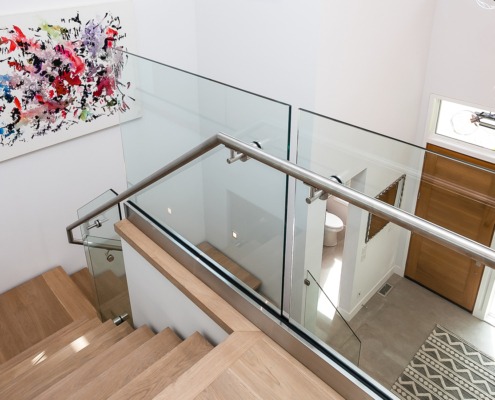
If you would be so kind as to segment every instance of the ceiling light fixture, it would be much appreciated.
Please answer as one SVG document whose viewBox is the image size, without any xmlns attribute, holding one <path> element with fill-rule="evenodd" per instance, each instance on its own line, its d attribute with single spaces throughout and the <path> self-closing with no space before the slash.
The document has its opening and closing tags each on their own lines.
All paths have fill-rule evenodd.
<svg viewBox="0 0 495 400">
<path fill-rule="evenodd" d="M 478 5 L 484 9 L 491 10 L 491 9 L 495 9 L 495 0 L 475 0 Z"/>
</svg>

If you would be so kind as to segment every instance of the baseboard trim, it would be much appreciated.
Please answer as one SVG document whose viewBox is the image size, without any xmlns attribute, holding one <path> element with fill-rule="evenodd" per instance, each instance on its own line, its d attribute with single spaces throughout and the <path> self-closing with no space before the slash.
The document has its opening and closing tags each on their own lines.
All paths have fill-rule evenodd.
<svg viewBox="0 0 495 400">
<path fill-rule="evenodd" d="M 344 319 L 347 321 L 349 321 L 353 319 L 361 309 L 385 283 L 393 274 L 399 274 L 400 268 L 399 266 L 393 265 L 389 270 L 379 282 L 364 296 L 362 298 L 354 308 L 350 312 L 344 309 L 339 308 L 339 311 Z"/>
</svg>

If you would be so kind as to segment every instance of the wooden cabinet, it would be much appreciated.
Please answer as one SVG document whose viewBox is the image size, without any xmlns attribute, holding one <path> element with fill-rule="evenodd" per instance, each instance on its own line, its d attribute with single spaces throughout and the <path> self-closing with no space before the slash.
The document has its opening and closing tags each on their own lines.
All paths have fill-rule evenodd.
<svg viewBox="0 0 495 400">
<path fill-rule="evenodd" d="M 436 153 L 426 152 L 416 210 L 416 215 L 476 241 L 487 246 L 491 244 L 495 223 L 495 171 L 495 165 L 433 145 L 428 145 L 427 149 Z M 410 243 L 405 275 L 415 281 L 468 310 L 473 310 L 482 276 L 483 268 L 467 257 L 413 233 Z"/>
</svg>

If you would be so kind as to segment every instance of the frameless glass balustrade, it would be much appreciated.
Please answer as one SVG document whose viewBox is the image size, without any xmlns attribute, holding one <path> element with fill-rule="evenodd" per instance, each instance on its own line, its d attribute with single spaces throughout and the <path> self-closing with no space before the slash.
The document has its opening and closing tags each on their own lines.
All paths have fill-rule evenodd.
<svg viewBox="0 0 495 400">
<path fill-rule="evenodd" d="M 81 233 L 85 251 L 88 268 L 92 280 L 90 284 L 92 291 L 93 301 L 102 320 L 112 319 L 127 314 L 132 322 L 132 316 L 130 304 L 120 237 L 115 233 L 114 226 L 121 218 L 119 206 L 114 206 L 80 226 Z M 116 191 L 108 190 L 78 210 L 78 217 L 84 216 L 96 208 L 117 195 Z"/>
<path fill-rule="evenodd" d="M 122 253 L 120 240 L 87 236 L 84 241 L 86 252 L 94 281 L 95 292 L 98 303 L 99 312 L 102 320 L 114 319 L 120 316 L 127 315 L 132 324 L 132 316 L 125 272 L 125 267 Z"/>
<path fill-rule="evenodd" d="M 237 155 L 218 149 L 166 179 L 146 192 L 135 196 L 133 200 L 143 211 L 199 249 L 215 264 L 220 265 L 239 279 L 248 283 L 250 290 L 277 309 L 281 307 L 286 191 L 286 177 L 266 167 L 240 160 L 228 165 L 226 159 Z M 134 55 L 125 53 L 124 82 L 130 82 L 126 99 L 129 109 L 121 113 L 121 128 L 127 179 L 130 186 L 215 134 L 222 132 L 282 159 L 287 159 L 289 147 L 290 106 L 228 85 Z"/>
<path fill-rule="evenodd" d="M 335 195 L 316 192 L 299 180 L 296 184 L 294 206 L 294 259 L 291 271 L 290 321 L 296 325 L 308 329 L 325 342 L 331 334 L 331 327 L 316 330 L 327 321 L 320 311 L 330 299 L 361 342 L 359 367 L 390 389 L 436 324 L 440 324 L 494 357 L 495 350 L 486 340 L 495 333 L 495 329 L 483 321 L 495 279 L 492 269 L 419 233 L 414 233 L 391 222 L 385 217 L 379 217 Z M 425 149 L 319 115 L 300 110 L 297 164 L 361 193 L 406 211 L 488 247 L 493 247 L 492 241 L 495 224 L 495 175 L 491 163 L 474 160 L 449 150 L 430 145 Z M 317 297 L 314 288 L 305 284 L 309 274 L 329 298 Z"/>
<path fill-rule="evenodd" d="M 317 341 L 322 341 L 354 364 L 359 366 L 359 358 L 361 347 L 361 342 L 349 325 L 339 312 L 333 301 L 313 276 L 310 271 L 307 271 L 307 276 L 304 282 L 307 287 L 305 303 L 306 308 L 305 313 L 305 319 L 303 326 L 313 334 Z"/>
<path fill-rule="evenodd" d="M 236 281 L 242 283 L 254 295 L 277 310 L 281 307 L 285 223 L 286 175 L 251 160 L 228 163 L 229 151 L 224 148 L 217 148 L 134 196 L 133 203 L 167 230 L 187 244 L 195 247 Z"/>
<path fill-rule="evenodd" d="M 130 108 L 120 114 L 122 138 L 128 184 L 131 185 L 178 157 L 207 138 L 221 131 L 248 143 L 254 143 L 265 151 L 286 160 L 288 154 L 290 106 L 228 85 L 134 55 L 126 53 L 122 81 L 131 83 L 126 92 L 126 103 Z"/>
<path fill-rule="evenodd" d="M 357 365 L 387 387 L 391 387 L 414 353 L 436 320 L 454 331 L 458 329 L 433 302 L 415 306 L 415 302 L 430 295 L 468 316 L 475 319 L 470 312 L 481 317 L 489 304 L 495 277 L 492 270 L 420 233 L 413 233 L 392 222 L 385 216 L 362 209 L 343 195 L 324 193 L 297 179 L 292 193 L 287 191 L 287 175 L 222 147 L 218 147 L 133 197 L 132 201 L 158 224 L 203 256 L 286 320 L 353 365 Z M 486 246 L 491 246 L 495 221 L 495 185 L 492 165 L 431 145 L 425 149 L 301 109 L 299 117 L 296 164 L 347 188 L 425 219 Z M 130 82 L 126 100 L 130 108 L 120 117 L 127 178 L 130 187 L 214 134 L 223 132 L 281 159 L 287 159 L 289 146 L 290 106 L 168 66 L 127 53 L 123 81 Z"/>
</svg>

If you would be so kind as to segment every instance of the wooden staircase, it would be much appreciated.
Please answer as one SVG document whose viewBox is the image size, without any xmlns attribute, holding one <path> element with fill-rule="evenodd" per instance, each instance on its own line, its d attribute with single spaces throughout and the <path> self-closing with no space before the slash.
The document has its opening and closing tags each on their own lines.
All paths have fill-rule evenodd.
<svg viewBox="0 0 495 400">
<path fill-rule="evenodd" d="M 127 321 L 117 326 L 110 320 L 103 323 L 97 318 L 95 309 L 75 283 L 83 272 L 79 272 L 71 279 L 62 268 L 58 267 L 0 296 L 0 399 L 18 400 L 25 399 L 180 399 L 286 399 L 291 398 L 320 399 L 340 399 L 341 397 L 248 322 L 240 320 L 225 341 L 215 347 L 197 332 L 186 338 L 179 338 L 170 327 L 156 334 L 145 326 L 134 329 Z M 216 301 L 217 307 L 225 307 Z"/>
</svg>

